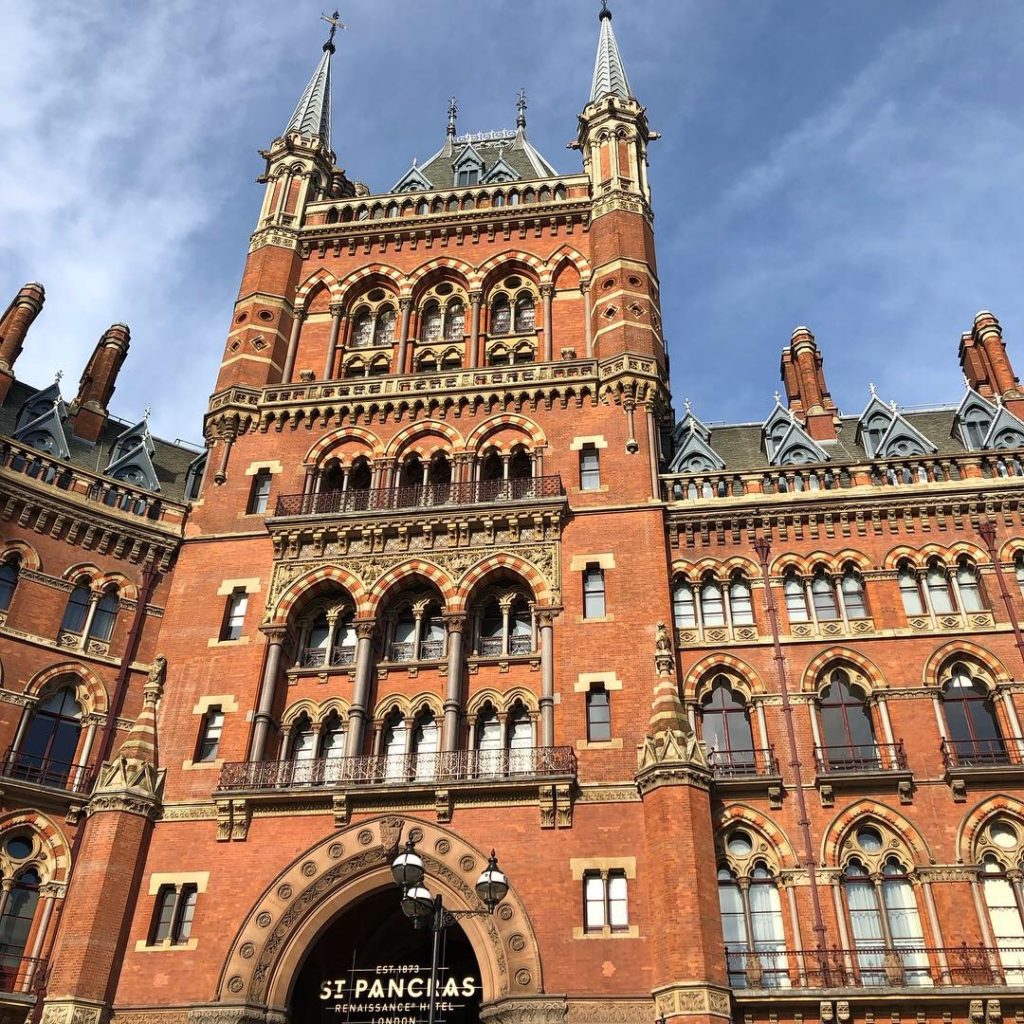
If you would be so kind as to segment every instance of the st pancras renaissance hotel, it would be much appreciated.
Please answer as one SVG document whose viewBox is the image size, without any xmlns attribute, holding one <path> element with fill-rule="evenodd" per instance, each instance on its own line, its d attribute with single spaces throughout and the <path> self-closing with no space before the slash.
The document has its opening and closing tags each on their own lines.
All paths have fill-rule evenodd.
<svg viewBox="0 0 1024 1024">
<path fill-rule="evenodd" d="M 395 163 L 392 187 L 377 193 L 338 167 L 330 133 L 335 23 L 290 119 L 264 152 L 260 206 L 230 321 L 198 448 L 163 440 L 108 410 L 132 337 L 120 322 L 101 335 L 75 391 L 20 380 L 15 365 L 45 304 L 42 284 L 10 282 L 0 338 L 0 1024 L 1009 1024 L 1024 1021 L 1024 523 L 1024 396 L 996 315 L 983 310 L 935 349 L 965 384 L 960 404 L 907 411 L 873 389 L 862 412 L 837 409 L 815 335 L 800 325 L 781 349 L 781 389 L 760 422 L 713 426 L 710 400 L 673 412 L 659 298 L 643 83 L 629 77 L 607 4 L 598 12 L 593 80 L 578 78 L 577 170 L 560 174 L 529 140 L 524 96 L 513 128 L 462 133 L 454 101 L 432 155 Z"/>
</svg>

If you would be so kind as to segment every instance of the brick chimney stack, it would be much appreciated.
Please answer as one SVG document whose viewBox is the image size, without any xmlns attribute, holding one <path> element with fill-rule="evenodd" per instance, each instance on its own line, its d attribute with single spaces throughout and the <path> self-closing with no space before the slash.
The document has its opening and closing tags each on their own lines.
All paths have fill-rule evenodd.
<svg viewBox="0 0 1024 1024">
<path fill-rule="evenodd" d="M 823 360 L 813 335 L 807 327 L 799 326 L 794 330 L 789 347 L 783 350 L 780 369 L 786 392 L 789 409 L 805 422 L 808 433 L 816 440 L 836 439 L 836 419 L 838 412 L 828 390 L 823 371 Z"/>
<path fill-rule="evenodd" d="M 1011 412 L 1020 415 L 1024 410 L 1024 395 L 1006 352 L 1001 327 L 997 318 L 990 311 L 981 311 L 975 317 L 972 330 L 962 335 L 959 348 L 959 356 L 961 367 L 972 388 L 986 398 L 1001 397 Z"/>
<path fill-rule="evenodd" d="M 78 393 L 70 407 L 70 418 L 73 423 L 76 436 L 93 442 L 97 440 L 108 417 L 108 404 L 114 392 L 118 373 L 127 355 L 130 342 L 130 332 L 127 324 L 117 323 L 110 326 L 100 338 L 81 378 Z"/>
<path fill-rule="evenodd" d="M 22 350 L 27 331 L 42 309 L 45 299 L 45 291 L 41 283 L 32 282 L 25 284 L 0 318 L 0 404 L 4 401 L 14 379 L 13 366 Z"/>
</svg>

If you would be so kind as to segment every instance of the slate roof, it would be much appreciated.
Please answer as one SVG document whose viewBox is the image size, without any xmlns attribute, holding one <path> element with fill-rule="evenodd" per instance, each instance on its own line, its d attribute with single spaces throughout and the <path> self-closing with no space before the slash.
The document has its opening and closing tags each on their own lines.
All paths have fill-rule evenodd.
<svg viewBox="0 0 1024 1024">
<path fill-rule="evenodd" d="M 200 450 L 153 437 L 154 451 L 152 460 L 161 489 L 160 495 L 174 501 L 184 501 L 187 472 L 190 464 L 201 454 Z M 113 459 L 117 440 L 132 425 L 115 419 L 109 419 L 95 445 L 74 436 L 69 428 L 64 431 L 70 453 L 69 462 L 90 472 L 101 475 Z M 0 436 L 11 437 L 15 430 L 19 411 L 25 403 L 45 389 L 38 389 L 15 379 L 4 402 L 0 407 Z"/>
<path fill-rule="evenodd" d="M 330 150 L 331 106 L 331 57 L 334 51 L 333 44 L 326 44 L 323 49 L 323 54 L 292 115 L 285 130 L 284 135 L 294 132 L 307 136 L 320 138 L 326 148 Z"/>
<path fill-rule="evenodd" d="M 710 446 L 725 460 L 726 471 L 740 472 L 773 468 L 770 464 L 762 442 L 762 423 L 710 426 Z M 939 457 L 968 451 L 958 439 L 952 436 L 957 406 L 951 406 L 912 412 L 902 411 L 902 416 L 936 446 L 937 450 L 934 454 Z M 856 438 L 859 416 L 847 415 L 840 418 L 837 441 L 817 442 L 828 453 L 830 466 L 873 461 Z"/>
<path fill-rule="evenodd" d="M 615 95 L 628 99 L 632 94 L 628 79 L 611 23 L 612 19 L 611 12 L 605 8 L 599 15 L 601 24 L 599 42 L 596 58 L 590 100 L 592 104 L 606 95 Z"/>
</svg>

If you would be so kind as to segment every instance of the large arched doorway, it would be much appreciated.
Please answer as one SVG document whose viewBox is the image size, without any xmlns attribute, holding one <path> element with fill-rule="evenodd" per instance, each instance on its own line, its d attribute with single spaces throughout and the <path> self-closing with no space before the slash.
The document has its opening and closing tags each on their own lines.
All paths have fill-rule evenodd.
<svg viewBox="0 0 1024 1024">
<path fill-rule="evenodd" d="M 399 891 L 394 887 L 360 898 L 324 930 L 309 952 L 293 986 L 289 1014 L 290 1024 L 417 1024 L 427 1019 L 433 935 L 428 928 L 416 929 L 400 910 Z M 473 1024 L 478 1020 L 481 997 L 481 973 L 470 943 L 456 922 L 440 934 L 437 1020 L 449 1024 Z"/>
</svg>

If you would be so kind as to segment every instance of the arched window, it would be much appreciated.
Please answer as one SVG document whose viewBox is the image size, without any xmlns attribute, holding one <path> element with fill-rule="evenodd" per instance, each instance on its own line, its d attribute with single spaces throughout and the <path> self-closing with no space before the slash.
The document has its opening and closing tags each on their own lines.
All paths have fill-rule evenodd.
<svg viewBox="0 0 1024 1024">
<path fill-rule="evenodd" d="M 511 309 L 508 296 L 504 294 L 498 294 L 492 302 L 490 321 L 490 333 L 493 336 L 510 334 L 511 324 Z"/>
<path fill-rule="evenodd" d="M 948 736 L 944 746 L 955 759 L 954 763 L 959 766 L 1002 764 L 1006 760 L 1006 750 L 990 695 L 981 680 L 973 677 L 965 664 L 959 663 L 953 666 L 949 679 L 942 689 L 942 701 Z"/>
<path fill-rule="evenodd" d="M 793 569 L 786 571 L 783 583 L 783 589 L 788 616 L 791 623 L 801 623 L 809 620 L 809 615 L 803 582 Z"/>
<path fill-rule="evenodd" d="M 905 612 L 908 616 L 916 616 L 925 614 L 925 605 L 917 572 L 909 562 L 904 561 L 899 564 L 898 573 L 898 582 L 902 601 Z"/>
<path fill-rule="evenodd" d="M 331 762 L 344 757 L 346 735 L 344 725 L 337 711 L 332 711 L 324 723 L 321 733 L 320 757 Z"/>
<path fill-rule="evenodd" d="M 9 608 L 19 581 L 20 569 L 20 561 L 16 558 L 10 558 L 0 566 L 0 611 L 5 611 Z"/>
<path fill-rule="evenodd" d="M 824 568 L 818 568 L 814 573 L 811 583 L 811 592 L 816 617 L 818 621 L 833 621 L 839 619 L 840 615 L 836 600 L 834 585 Z"/>
<path fill-rule="evenodd" d="M 508 654 L 513 655 L 527 654 L 533 652 L 533 617 L 527 600 L 523 597 L 517 597 L 513 601 L 509 611 L 508 630 Z"/>
<path fill-rule="evenodd" d="M 702 736 L 708 752 L 708 758 L 717 774 L 749 774 L 755 764 L 754 744 L 746 704 L 732 689 L 724 676 L 718 676 L 701 703 L 701 726 Z"/>
<path fill-rule="evenodd" d="M 383 356 L 377 356 L 370 364 L 368 368 L 368 376 L 376 376 L 385 375 L 390 372 L 390 363 L 389 359 Z"/>
<path fill-rule="evenodd" d="M 984 609 L 977 569 L 966 557 L 958 558 L 956 573 L 957 588 L 959 592 L 960 602 L 964 612 L 974 612 L 983 611 Z"/>
<path fill-rule="evenodd" d="M 875 742 L 874 729 L 869 710 L 862 697 L 854 692 L 847 673 L 842 669 L 837 669 L 831 673 L 829 684 L 821 691 L 820 708 L 824 761 L 831 770 L 870 770 L 879 768 L 878 751 Z"/>
<path fill-rule="evenodd" d="M 966 410 L 961 419 L 961 428 L 965 445 L 971 449 L 982 449 L 991 425 L 991 417 L 983 408 L 975 406 Z"/>
<path fill-rule="evenodd" d="M 422 316 L 421 340 L 428 343 L 442 340 L 444 328 L 442 310 L 437 300 L 431 300 L 425 305 Z"/>
<path fill-rule="evenodd" d="M 508 476 L 510 480 L 527 480 L 533 477 L 533 463 L 529 450 L 519 445 L 513 451 L 509 459 Z M 521 493 L 513 496 L 522 497 Z"/>
<path fill-rule="evenodd" d="M 732 576 L 729 588 L 729 598 L 731 619 L 734 626 L 754 624 L 754 618 L 751 588 L 749 583 L 740 573 L 736 573 Z"/>
<path fill-rule="evenodd" d="M 90 638 L 104 642 L 109 641 L 116 621 L 119 604 L 119 598 L 116 590 L 107 590 L 97 604 L 89 630 Z"/>
<path fill-rule="evenodd" d="M 350 347 L 355 348 L 369 347 L 373 343 L 374 325 L 374 319 L 372 313 L 368 310 L 364 310 L 357 315 L 353 324 Z"/>
<path fill-rule="evenodd" d="M 867 618 L 868 614 L 865 601 L 863 580 L 853 566 L 846 566 L 840 581 L 840 591 L 846 616 L 850 620 L 858 620 Z"/>
<path fill-rule="evenodd" d="M 425 710 L 416 718 L 412 742 L 412 751 L 414 755 L 414 770 L 416 779 L 432 779 L 437 773 L 437 755 L 439 748 L 439 731 L 434 714 L 430 710 Z"/>
<path fill-rule="evenodd" d="M 869 418 L 862 429 L 862 439 L 869 456 L 877 456 L 883 439 L 889 427 L 890 417 L 884 414 L 878 413 Z"/>
<path fill-rule="evenodd" d="M 330 633 L 330 628 L 326 612 L 321 612 L 314 620 L 310 626 L 306 645 L 300 656 L 300 664 L 304 667 L 320 667 L 327 664 L 328 648 Z"/>
<path fill-rule="evenodd" d="M 446 309 L 445 322 L 445 339 L 462 341 L 465 333 L 465 308 L 461 299 L 455 298 L 450 301 Z"/>
<path fill-rule="evenodd" d="M 1022 919 L 1020 882 L 1010 880 L 1004 867 L 994 854 L 989 854 L 984 857 L 981 867 L 981 880 L 985 903 L 995 943 L 1000 953 L 1000 959 L 1007 985 L 1024 985 L 1024 919 Z"/>
<path fill-rule="evenodd" d="M 713 577 L 707 576 L 702 584 L 700 591 L 700 605 L 702 622 L 705 627 L 725 626 L 725 611 L 723 590 L 720 584 Z"/>
<path fill-rule="evenodd" d="M 533 730 L 533 721 L 527 709 L 521 705 L 517 705 L 509 715 L 508 724 L 509 774 L 530 774 L 534 769 L 533 749 L 534 745 Z"/>
<path fill-rule="evenodd" d="M 1021 595 L 1024 597 L 1024 552 L 1019 552 L 1015 555 L 1014 562 L 1014 567 L 1015 575 Z"/>
<path fill-rule="evenodd" d="M 80 581 L 74 587 L 69 597 L 61 625 L 61 630 L 76 633 L 81 633 L 87 620 L 91 596 L 91 590 L 88 581 Z"/>
<path fill-rule="evenodd" d="M 515 305 L 515 321 L 514 330 L 516 334 L 532 332 L 535 328 L 535 309 L 533 296 L 528 293 L 524 293 L 517 297 Z"/>
<path fill-rule="evenodd" d="M 21 959 L 24 955 L 37 907 L 41 878 L 35 867 L 30 866 L 23 869 L 15 876 L 14 883 L 7 895 L 0 918 L 0 988 L 7 990 L 16 987 L 12 983 L 21 977 L 23 970 Z"/>
<path fill-rule="evenodd" d="M 480 618 L 480 632 L 478 646 L 479 653 L 484 656 L 500 656 L 503 652 L 504 622 L 504 614 L 498 599 L 495 597 L 486 603 Z"/>
<path fill-rule="evenodd" d="M 673 587 L 673 607 L 674 621 L 676 628 L 684 628 L 695 627 L 697 623 L 696 606 L 693 589 L 689 582 L 682 580 L 678 580 Z"/>
<path fill-rule="evenodd" d="M 18 750 L 13 756 L 13 776 L 40 784 L 65 788 L 73 770 L 80 734 L 82 709 L 75 696 L 75 690 L 68 685 L 54 691 L 37 706 Z"/>
<path fill-rule="evenodd" d="M 904 867 L 896 857 L 888 857 L 881 866 L 881 877 L 870 872 L 862 860 L 854 858 L 849 861 L 844 874 L 843 885 L 861 984 L 867 986 L 904 985 L 931 986 L 924 937 L 913 889 Z M 863 847 L 882 843 L 881 835 L 869 825 L 859 830 L 856 842 Z"/>
<path fill-rule="evenodd" d="M 396 316 L 394 309 L 389 306 L 379 309 L 375 322 L 373 340 L 374 345 L 384 345 L 391 344 L 394 340 Z"/>
<path fill-rule="evenodd" d="M 936 614 L 948 614 L 956 611 L 947 573 L 945 566 L 936 559 L 929 561 L 926 573 L 926 587 L 932 611 Z"/>
<path fill-rule="evenodd" d="M 292 764 L 292 781 L 306 783 L 313 781 L 313 762 L 316 756 L 316 736 L 312 723 L 307 714 L 303 713 L 292 726 L 288 740 L 288 748 L 289 758 Z"/>
<path fill-rule="evenodd" d="M 395 710 L 388 717 L 385 723 L 383 735 L 383 751 L 385 759 L 385 778 L 392 781 L 405 778 L 406 772 L 406 738 L 407 728 L 405 720 L 400 711 Z"/>
<path fill-rule="evenodd" d="M 476 730 L 477 767 L 480 775 L 501 774 L 503 755 L 500 719 L 494 707 L 488 703 L 477 718 Z"/>
</svg>

